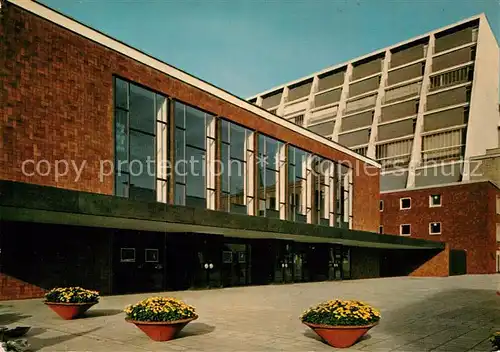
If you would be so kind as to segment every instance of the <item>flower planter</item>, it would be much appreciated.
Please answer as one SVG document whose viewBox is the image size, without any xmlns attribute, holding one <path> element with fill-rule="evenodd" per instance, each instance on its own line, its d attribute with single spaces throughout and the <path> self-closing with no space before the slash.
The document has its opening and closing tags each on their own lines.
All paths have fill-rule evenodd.
<svg viewBox="0 0 500 352">
<path fill-rule="evenodd" d="M 71 303 L 49 302 L 43 302 L 63 319 L 68 320 L 74 319 L 80 316 L 84 313 L 91 307 L 98 302 L 86 303 Z"/>
<path fill-rule="evenodd" d="M 376 323 L 368 325 L 360 326 L 337 326 L 321 325 L 304 322 L 303 323 L 308 326 L 314 331 L 327 343 L 331 346 L 337 348 L 345 348 L 349 347 L 353 345 L 364 335 L 373 327 L 379 323 Z"/>
<path fill-rule="evenodd" d="M 188 319 L 181 320 L 160 322 L 146 321 L 138 321 L 126 319 L 127 322 L 135 324 L 135 325 L 154 341 L 168 341 L 172 339 L 190 322 L 197 319 L 198 315 Z"/>
</svg>

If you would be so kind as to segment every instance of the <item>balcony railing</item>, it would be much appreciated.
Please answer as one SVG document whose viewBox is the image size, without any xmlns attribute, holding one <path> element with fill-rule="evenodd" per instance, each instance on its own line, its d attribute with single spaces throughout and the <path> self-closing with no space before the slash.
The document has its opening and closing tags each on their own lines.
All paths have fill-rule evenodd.
<svg viewBox="0 0 500 352">
<path fill-rule="evenodd" d="M 466 66 L 468 67 L 463 67 L 443 73 L 430 77 L 430 91 L 435 90 L 451 86 L 457 84 L 464 83 L 472 80 L 473 66 Z"/>
</svg>

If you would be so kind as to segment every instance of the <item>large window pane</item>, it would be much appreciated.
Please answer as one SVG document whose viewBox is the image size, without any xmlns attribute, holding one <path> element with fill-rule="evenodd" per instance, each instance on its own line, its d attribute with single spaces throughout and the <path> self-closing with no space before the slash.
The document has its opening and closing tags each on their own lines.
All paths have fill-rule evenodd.
<svg viewBox="0 0 500 352">
<path fill-rule="evenodd" d="M 181 103 L 177 102 L 174 103 L 175 113 L 175 125 L 176 127 L 185 128 L 185 105 Z"/>
<path fill-rule="evenodd" d="M 229 143 L 229 136 L 230 124 L 229 122 L 225 120 L 221 120 L 221 141 L 227 143 Z"/>
<path fill-rule="evenodd" d="M 229 145 L 225 144 L 221 144 L 221 161 L 222 165 L 220 166 L 223 168 L 220 178 L 221 176 L 221 188 L 223 192 L 230 192 L 230 185 L 229 183 L 230 175 L 228 171 L 230 167 L 229 149 Z"/>
<path fill-rule="evenodd" d="M 178 205 L 185 205 L 185 186 L 182 184 L 176 184 L 175 189 L 175 204 Z"/>
<path fill-rule="evenodd" d="M 156 199 L 154 190 L 156 182 L 155 173 L 155 137 L 132 130 L 130 133 L 130 169 L 131 181 L 129 197 L 142 200 L 154 200 Z"/>
<path fill-rule="evenodd" d="M 205 132 L 206 128 L 205 123 L 205 113 L 190 107 L 186 107 L 186 144 L 188 144 L 200 148 L 205 149 Z"/>
<path fill-rule="evenodd" d="M 174 169 L 176 182 L 185 183 L 186 165 L 185 144 L 185 131 L 180 129 L 176 128 L 175 135 L 175 167 Z"/>
<path fill-rule="evenodd" d="M 128 83 L 122 80 L 117 78 L 115 81 L 115 103 L 116 107 L 119 107 L 124 109 L 128 109 Z"/>
<path fill-rule="evenodd" d="M 156 199 L 156 187 L 157 177 L 167 178 L 165 174 L 157 173 L 156 164 L 161 165 L 166 162 L 168 157 L 167 142 L 167 117 L 168 113 L 166 97 L 126 81 L 116 78 L 114 90 L 115 100 L 115 172 L 121 171 L 121 175 L 115 175 L 115 195 L 150 201 Z M 155 136 L 157 122 L 161 128 L 160 136 Z M 165 196 L 160 196 L 161 201 L 166 201 Z M 158 150 L 156 150 L 156 138 L 158 138 Z"/>
<path fill-rule="evenodd" d="M 156 137 L 131 130 L 130 133 L 130 173 L 141 173 L 149 174 L 154 177 L 155 175 L 155 138 Z"/>
<path fill-rule="evenodd" d="M 128 197 L 128 195 L 129 175 L 124 173 L 116 172 L 115 175 L 115 195 L 121 197 Z"/>
<path fill-rule="evenodd" d="M 154 133 L 155 123 L 156 119 L 155 112 L 155 97 L 154 93 L 136 85 L 130 85 L 130 127 L 142 131 L 150 133 Z"/>
<path fill-rule="evenodd" d="M 246 173 L 246 138 L 251 132 L 245 128 L 225 120 L 221 120 L 221 143 L 220 141 L 221 154 L 220 158 L 224 166 L 221 177 L 221 210 L 245 214 L 247 214 L 247 203 L 245 191 Z"/>
<path fill-rule="evenodd" d="M 205 178 L 205 151 L 190 147 L 186 147 L 186 159 L 188 168 L 187 172 L 186 181 L 186 195 L 195 197 L 200 198 L 205 198 L 206 189 Z"/>
<path fill-rule="evenodd" d="M 231 165 L 230 185 L 232 198 L 231 196 L 232 203 L 240 204 L 244 204 L 245 199 L 244 196 L 244 164 L 237 160 L 232 160 Z"/>
<path fill-rule="evenodd" d="M 122 110 L 117 110 L 115 116 L 115 169 L 126 170 L 128 169 L 128 129 L 127 125 L 128 113 Z"/>
<path fill-rule="evenodd" d="M 231 157 L 237 159 L 244 160 L 246 139 L 246 129 L 234 124 L 231 124 L 230 134 L 231 144 Z"/>
</svg>

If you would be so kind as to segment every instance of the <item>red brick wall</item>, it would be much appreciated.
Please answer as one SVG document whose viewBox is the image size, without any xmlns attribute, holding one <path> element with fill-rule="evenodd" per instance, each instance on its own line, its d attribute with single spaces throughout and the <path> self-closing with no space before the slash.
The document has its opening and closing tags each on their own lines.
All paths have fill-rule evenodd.
<svg viewBox="0 0 500 352">
<path fill-rule="evenodd" d="M 384 209 L 381 213 L 381 223 L 384 227 L 384 233 L 399 235 L 399 225 L 404 224 L 411 224 L 412 237 L 447 242 L 451 249 L 465 249 L 467 253 L 467 270 L 469 274 L 491 273 L 495 272 L 496 224 L 497 218 L 495 208 L 496 195 L 498 191 L 490 182 L 483 182 L 448 186 L 388 193 L 382 193 L 381 198 L 384 202 Z M 435 194 L 441 194 L 442 200 L 442 207 L 429 208 L 429 196 Z M 441 222 L 441 235 L 429 235 L 429 222 Z M 400 210 L 399 200 L 404 197 L 411 197 L 411 209 L 405 210 Z"/>
<path fill-rule="evenodd" d="M 350 156 L 262 118 L 144 65 L 9 4 L 0 24 L 0 70 L 0 134 L 0 179 L 4 179 L 99 193 L 113 194 L 113 177 L 107 177 L 101 182 L 99 178 L 99 160 L 113 160 L 113 75 L 117 75 L 138 83 L 186 103 L 194 105 L 216 115 L 224 117 L 284 141 L 290 141 L 298 147 L 334 160 L 348 161 L 355 167 L 353 212 L 355 229 L 377 231 L 379 223 L 378 204 L 379 179 L 377 175 L 370 177 L 364 174 L 364 164 Z M 55 181 L 53 172 L 46 177 L 22 175 L 22 161 L 46 159 L 53 166 L 57 160 L 74 160 L 77 166 L 87 161 L 80 180 L 75 182 L 76 173 L 71 169 L 66 176 Z"/>
<path fill-rule="evenodd" d="M 449 276 L 449 262 L 450 256 L 449 245 L 446 245 L 446 249 L 440 252 L 420 266 L 410 274 L 410 276 L 423 277 L 445 277 Z"/>
<path fill-rule="evenodd" d="M 22 299 L 39 298 L 44 296 L 45 290 L 39 287 L 25 282 L 15 278 L 11 276 L 0 273 L 0 300 L 11 300 Z"/>
</svg>

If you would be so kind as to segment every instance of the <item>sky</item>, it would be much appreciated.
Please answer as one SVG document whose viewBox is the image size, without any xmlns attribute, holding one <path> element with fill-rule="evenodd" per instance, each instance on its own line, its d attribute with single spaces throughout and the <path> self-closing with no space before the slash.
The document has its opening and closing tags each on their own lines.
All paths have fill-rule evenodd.
<svg viewBox="0 0 500 352">
<path fill-rule="evenodd" d="M 475 15 L 484 12 L 498 41 L 500 37 L 500 0 L 261 0 L 38 0 L 43 3 L 71 17 L 174 66 L 243 98 L 250 96 L 331 66 Z"/>
</svg>

